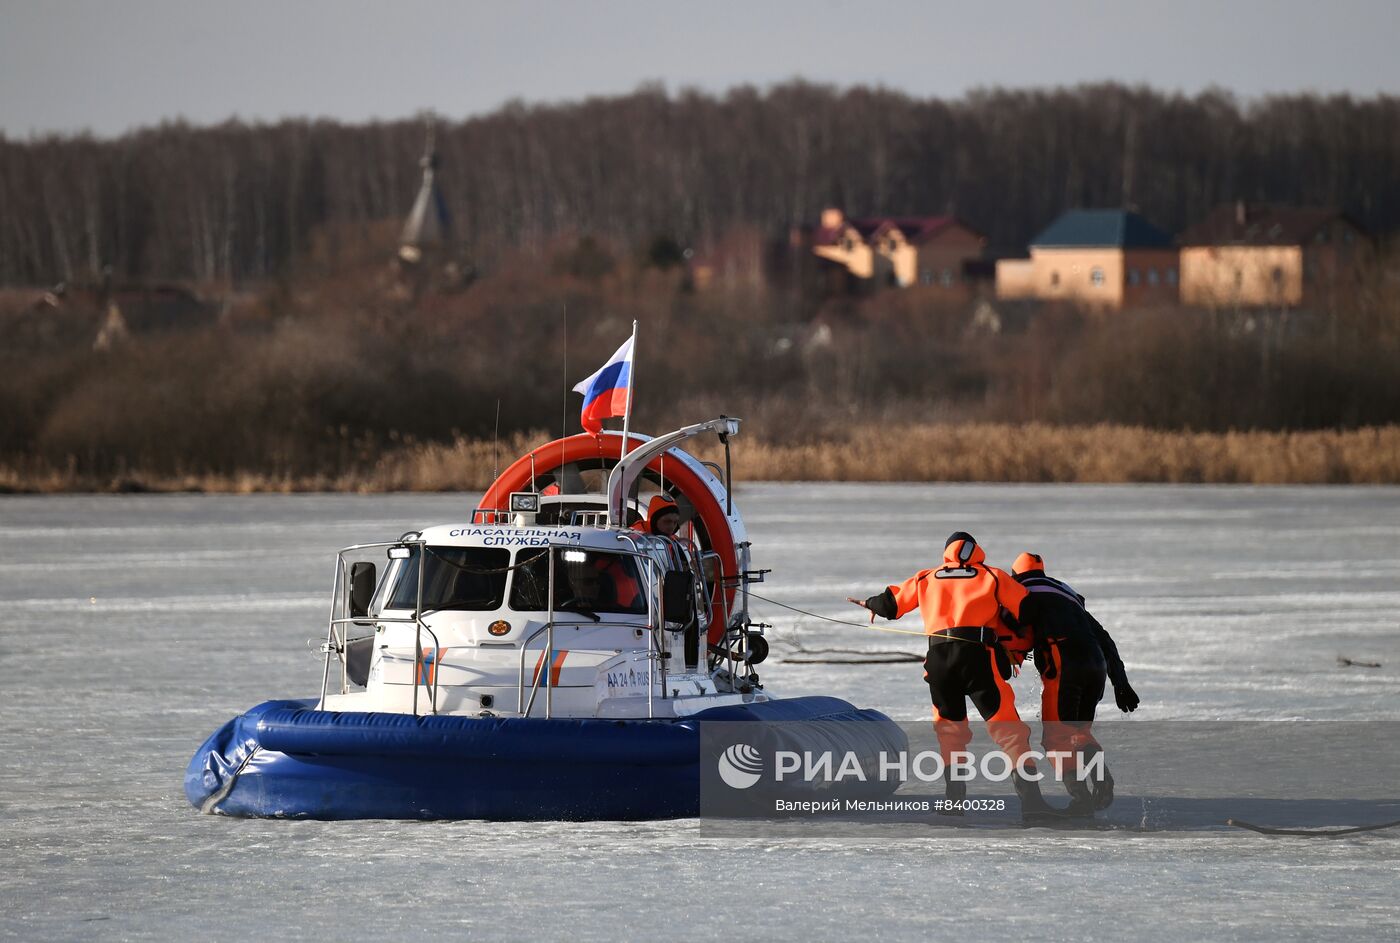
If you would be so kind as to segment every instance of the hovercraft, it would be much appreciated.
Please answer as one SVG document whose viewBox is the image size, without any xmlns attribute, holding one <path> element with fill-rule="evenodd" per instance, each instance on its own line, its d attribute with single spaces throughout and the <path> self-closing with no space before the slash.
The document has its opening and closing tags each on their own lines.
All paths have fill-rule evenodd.
<svg viewBox="0 0 1400 943">
<path fill-rule="evenodd" d="M 609 432 L 558 439 L 519 458 L 497 478 L 467 522 L 435 525 L 390 541 L 345 547 L 338 555 L 319 698 L 268 701 L 229 721 L 202 744 L 186 768 L 185 795 L 201 812 L 257 817 L 625 820 L 696 816 L 700 803 L 704 724 L 755 724 L 793 750 L 853 752 L 867 763 L 906 747 L 905 735 L 887 716 L 832 697 L 777 698 L 757 676 L 767 651 L 762 625 L 749 619 L 747 587 L 768 573 L 751 567 L 750 541 L 732 498 L 728 444 L 740 421 L 723 417 L 653 438 Z M 675 501 L 687 523 L 682 538 L 656 536 L 632 526 L 656 494 Z M 725 446 L 725 467 L 700 462 L 677 446 L 705 432 L 717 434 Z"/>
</svg>

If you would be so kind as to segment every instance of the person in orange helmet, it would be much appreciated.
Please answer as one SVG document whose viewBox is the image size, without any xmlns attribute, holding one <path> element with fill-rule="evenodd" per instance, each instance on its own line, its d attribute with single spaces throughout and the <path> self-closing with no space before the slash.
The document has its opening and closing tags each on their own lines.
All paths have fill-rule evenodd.
<svg viewBox="0 0 1400 943">
<path fill-rule="evenodd" d="M 967 699 L 971 699 L 999 747 L 1020 767 L 1013 779 L 1024 818 L 1053 812 L 1041 796 L 1037 780 L 1020 774 L 1038 772 L 1028 754 L 1030 729 L 1019 717 L 1010 685 L 1013 661 L 1020 664 L 1032 646 L 1018 619 L 1028 591 L 1002 570 L 986 565 L 984 551 L 969 533 L 958 531 L 947 538 L 941 567 L 922 570 L 908 579 L 862 601 L 850 599 L 886 619 L 897 619 L 917 608 L 921 613 L 929 640 L 924 669 L 932 703 L 935 729 L 945 764 L 951 764 L 954 753 L 966 751 L 972 736 L 967 717 Z M 946 778 L 946 798 L 955 803 L 966 797 L 966 782 Z"/>
<path fill-rule="evenodd" d="M 680 509 L 676 501 L 664 493 L 658 493 L 649 500 L 647 518 L 632 525 L 633 529 L 665 538 L 670 570 L 699 573 L 698 558 L 694 543 L 678 533 L 681 521 Z M 693 617 L 684 624 L 684 650 L 687 669 L 694 670 L 699 666 L 700 654 L 699 622 Z"/>
<path fill-rule="evenodd" d="M 649 501 L 647 516 L 644 521 L 639 521 L 632 525 L 634 529 L 659 536 L 675 537 L 679 529 L 681 521 L 680 509 L 675 500 L 662 492 L 653 496 Z"/>
<path fill-rule="evenodd" d="M 1107 808 L 1113 797 L 1113 780 L 1107 773 L 1093 784 L 1077 775 L 1079 758 L 1103 751 L 1091 729 L 1098 703 L 1103 695 L 1106 681 L 1111 681 L 1117 705 L 1124 713 L 1136 710 L 1140 700 L 1130 684 L 1116 645 L 1106 630 L 1085 608 L 1084 598 L 1066 583 L 1047 575 L 1043 556 L 1023 551 L 1012 564 L 1013 577 L 1030 593 L 1021 608 L 1023 620 L 1033 628 L 1035 640 L 1035 663 L 1043 682 L 1042 697 L 1043 746 L 1053 758 L 1071 799 L 1068 814 L 1091 815 L 1095 809 Z"/>
</svg>

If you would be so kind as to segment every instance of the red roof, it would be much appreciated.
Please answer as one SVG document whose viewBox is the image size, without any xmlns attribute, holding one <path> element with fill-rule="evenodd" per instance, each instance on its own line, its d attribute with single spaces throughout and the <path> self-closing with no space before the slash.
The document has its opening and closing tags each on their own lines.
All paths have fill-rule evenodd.
<svg viewBox="0 0 1400 943">
<path fill-rule="evenodd" d="M 872 241 L 889 228 L 899 229 L 905 240 L 913 244 L 923 243 L 954 225 L 959 225 L 981 236 L 952 215 L 926 217 L 871 217 L 845 220 L 839 227 L 817 227 L 811 231 L 812 245 L 835 245 L 839 243 L 848 227 L 854 229 L 865 241 Z"/>
<path fill-rule="evenodd" d="M 876 217 L 852 220 L 851 224 L 867 238 L 871 238 L 887 228 L 894 228 L 899 230 L 907 242 L 916 244 L 927 240 L 960 221 L 951 215 L 924 217 Z"/>
</svg>

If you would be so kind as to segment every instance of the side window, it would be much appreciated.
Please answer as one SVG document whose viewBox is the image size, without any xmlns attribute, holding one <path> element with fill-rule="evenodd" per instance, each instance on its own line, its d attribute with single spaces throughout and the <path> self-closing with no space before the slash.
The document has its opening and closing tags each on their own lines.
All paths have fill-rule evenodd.
<svg viewBox="0 0 1400 943">
<path fill-rule="evenodd" d="M 392 589 L 396 586 L 398 576 L 404 565 L 404 561 L 391 559 L 387 570 L 375 592 L 369 607 L 369 613 L 376 616 L 384 609 L 388 607 Z"/>
</svg>

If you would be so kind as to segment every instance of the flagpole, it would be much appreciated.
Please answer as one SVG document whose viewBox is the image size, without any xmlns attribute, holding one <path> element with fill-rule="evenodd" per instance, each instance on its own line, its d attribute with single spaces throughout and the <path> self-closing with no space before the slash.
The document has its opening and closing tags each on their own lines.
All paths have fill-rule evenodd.
<svg viewBox="0 0 1400 943">
<path fill-rule="evenodd" d="M 623 457 L 628 453 L 630 444 L 629 434 L 630 426 L 630 415 L 633 403 L 633 393 L 635 386 L 636 349 L 637 321 L 633 320 L 631 362 L 629 369 L 627 400 L 624 415 L 624 426 L 623 430 L 624 438 L 622 449 Z"/>
</svg>

